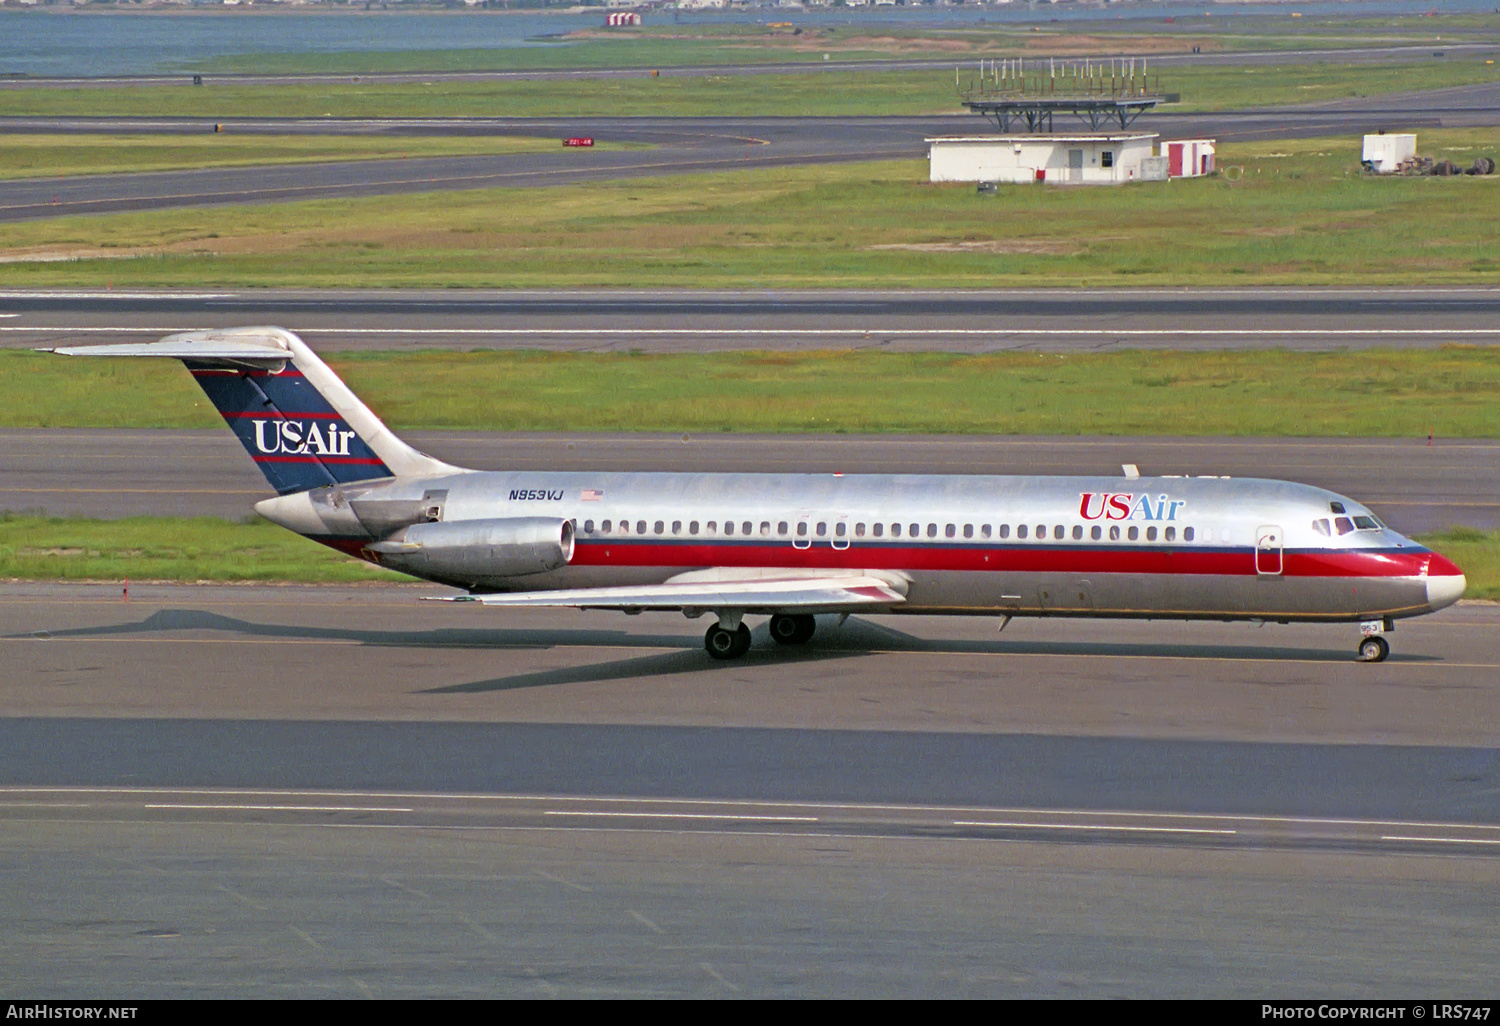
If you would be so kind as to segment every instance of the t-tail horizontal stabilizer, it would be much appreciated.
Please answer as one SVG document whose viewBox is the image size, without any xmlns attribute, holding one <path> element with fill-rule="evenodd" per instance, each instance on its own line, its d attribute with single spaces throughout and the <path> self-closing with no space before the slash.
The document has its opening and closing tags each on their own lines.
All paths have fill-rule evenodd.
<svg viewBox="0 0 1500 1026">
<path fill-rule="evenodd" d="M 458 472 L 456 468 L 418 452 L 397 438 L 296 334 L 277 327 L 249 327 L 179 333 L 152 343 L 57 347 L 46 351 L 72 356 L 163 357 L 181 359 L 277 492 L 284 495 L 321 487 L 389 477 L 427 477 Z"/>
</svg>

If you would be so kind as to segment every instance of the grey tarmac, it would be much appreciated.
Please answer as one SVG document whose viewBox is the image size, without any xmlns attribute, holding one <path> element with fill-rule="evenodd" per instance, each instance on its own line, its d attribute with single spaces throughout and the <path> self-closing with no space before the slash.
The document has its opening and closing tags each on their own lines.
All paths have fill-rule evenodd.
<svg viewBox="0 0 1500 1026">
<path fill-rule="evenodd" d="M 1290 990 L 1405 998 L 1481 991 L 1491 981 L 1500 824 L 1494 732 L 1500 625 L 1494 606 L 1467 605 L 1403 624 L 1387 664 L 1356 665 L 1340 628 L 1027 621 L 996 635 L 993 620 L 853 618 L 796 654 L 761 645 L 732 667 L 709 660 L 692 624 L 675 617 L 473 611 L 416 601 L 424 587 L 132 586 L 11 584 L 0 589 L 6 686 L 0 693 L 0 889 L 1 971 L 20 988 L 56 996 L 970 996 L 1258 996 Z"/>
</svg>

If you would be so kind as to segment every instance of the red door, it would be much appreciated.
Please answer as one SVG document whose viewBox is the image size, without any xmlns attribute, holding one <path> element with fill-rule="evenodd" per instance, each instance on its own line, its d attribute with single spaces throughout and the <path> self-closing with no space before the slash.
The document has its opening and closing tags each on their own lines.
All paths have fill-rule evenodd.
<svg viewBox="0 0 1500 1026">
<path fill-rule="evenodd" d="M 1180 177 L 1183 173 L 1183 157 L 1184 143 L 1168 143 L 1169 165 L 1169 175 L 1173 177 Z"/>
</svg>

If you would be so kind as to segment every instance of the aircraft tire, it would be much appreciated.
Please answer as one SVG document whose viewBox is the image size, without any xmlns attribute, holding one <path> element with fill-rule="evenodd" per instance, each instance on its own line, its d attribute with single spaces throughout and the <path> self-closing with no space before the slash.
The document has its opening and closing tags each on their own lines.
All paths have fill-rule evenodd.
<svg viewBox="0 0 1500 1026">
<path fill-rule="evenodd" d="M 1376 634 L 1363 639 L 1358 650 L 1358 661 L 1365 662 L 1380 662 L 1385 660 L 1389 653 L 1389 645 L 1384 638 Z"/>
<path fill-rule="evenodd" d="M 711 657 L 720 660 L 734 659 L 743 656 L 751 646 L 751 633 L 747 625 L 742 623 L 735 632 L 726 631 L 717 624 L 711 625 L 705 634 L 704 643 L 706 650 Z"/>
<path fill-rule="evenodd" d="M 816 622 L 813 616 L 805 614 L 796 615 L 786 614 L 777 614 L 770 619 L 768 631 L 773 640 L 779 644 L 793 646 L 803 645 L 810 640 L 816 630 Z"/>
</svg>

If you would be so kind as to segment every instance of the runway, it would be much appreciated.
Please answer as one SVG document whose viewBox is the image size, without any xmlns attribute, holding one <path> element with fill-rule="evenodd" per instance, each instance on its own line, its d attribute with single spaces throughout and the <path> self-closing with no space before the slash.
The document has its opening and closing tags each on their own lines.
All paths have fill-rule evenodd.
<svg viewBox="0 0 1500 1026">
<path fill-rule="evenodd" d="M 158 338 L 175 331 L 272 323 L 295 330 L 320 351 L 501 348 L 583 351 L 693 352 L 723 350 L 887 349 L 893 351 L 1005 352 L 1098 352 L 1117 348 L 1355 350 L 1372 347 L 1433 348 L 1453 344 L 1493 345 L 1500 340 L 1500 287 L 1339 287 L 867 290 L 312 290 L 278 289 L 176 291 L 0 290 L 0 348 L 26 348 Z"/>
<path fill-rule="evenodd" d="M 621 117 L 405 119 L 0 118 L 0 132 L 214 132 L 216 123 L 229 132 L 340 133 L 505 134 L 558 138 L 589 136 L 601 141 L 650 143 L 653 149 L 615 151 L 560 147 L 555 152 L 388 160 L 25 179 L 0 181 L 0 222 L 189 206 L 416 193 L 455 189 L 545 186 L 656 175 L 835 162 L 922 158 L 929 136 L 989 134 L 993 127 L 973 114 L 957 113 L 922 117 Z M 1224 141 L 1352 135 L 1381 130 L 1500 125 L 1500 82 L 1449 89 L 1357 99 L 1315 106 L 1220 112 L 1143 114 L 1130 128 L 1182 137 L 1211 137 Z"/>
<path fill-rule="evenodd" d="M 140 996 L 1260 996 L 1290 990 L 1404 998 L 1481 991 L 1490 978 L 1500 830 L 1493 729 L 1500 623 L 1493 607 L 1465 606 L 1401 625 L 1388 663 L 1356 665 L 1347 629 L 1209 624 L 1015 623 L 998 635 L 992 621 L 857 616 L 794 654 L 761 643 L 733 667 L 713 663 L 699 647 L 697 625 L 675 617 L 468 611 L 416 601 L 428 588 L 133 587 L 128 603 L 108 585 L 11 585 L 0 588 L 6 685 L 0 694 L 0 839 L 3 971 L 22 992 Z"/>
</svg>

